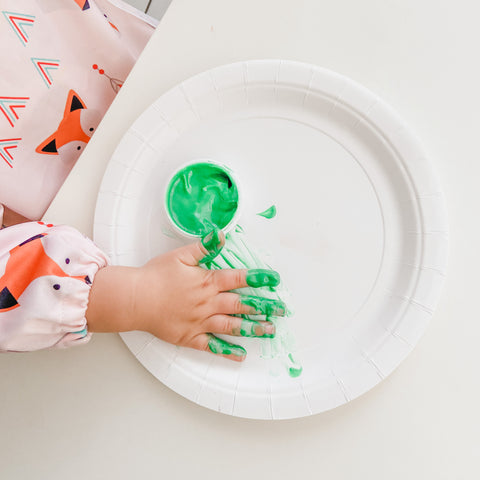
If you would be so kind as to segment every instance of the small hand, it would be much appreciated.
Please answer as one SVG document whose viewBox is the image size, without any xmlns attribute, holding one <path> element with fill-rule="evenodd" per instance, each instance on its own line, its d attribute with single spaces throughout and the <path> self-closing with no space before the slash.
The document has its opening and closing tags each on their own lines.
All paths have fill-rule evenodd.
<svg viewBox="0 0 480 480">
<path fill-rule="evenodd" d="M 140 268 L 118 267 L 107 267 L 98 272 L 92 288 L 90 303 L 93 307 L 89 318 L 90 306 L 87 316 L 90 331 L 110 331 L 143 330 L 173 344 L 211 352 L 236 361 L 243 361 L 247 354 L 243 347 L 216 337 L 215 334 L 264 338 L 274 337 L 275 326 L 271 321 L 246 319 L 232 315 L 253 315 L 280 316 L 285 314 L 285 305 L 281 301 L 253 296 L 245 296 L 229 291 L 246 287 L 277 286 L 280 280 L 276 272 L 269 270 L 225 270 L 211 271 L 198 267 L 199 263 L 212 260 L 221 250 L 225 241 L 223 235 L 214 232 L 203 240 L 156 257 Z M 94 307 L 106 302 L 103 314 Z M 110 318 L 109 322 L 105 320 L 106 314 Z M 110 272 L 106 269 L 121 269 Z M 110 285 L 107 293 L 105 285 Z M 116 287 L 120 290 L 114 294 Z"/>
</svg>

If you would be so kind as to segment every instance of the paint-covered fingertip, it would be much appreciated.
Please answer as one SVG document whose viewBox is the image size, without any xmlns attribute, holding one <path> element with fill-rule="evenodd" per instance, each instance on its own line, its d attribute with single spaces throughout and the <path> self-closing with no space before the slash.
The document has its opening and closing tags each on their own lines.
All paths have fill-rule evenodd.
<svg viewBox="0 0 480 480">
<path fill-rule="evenodd" d="M 254 288 L 265 287 L 277 287 L 280 283 L 280 275 L 275 271 L 267 269 L 249 269 L 246 274 L 246 281 L 249 286 Z"/>
</svg>

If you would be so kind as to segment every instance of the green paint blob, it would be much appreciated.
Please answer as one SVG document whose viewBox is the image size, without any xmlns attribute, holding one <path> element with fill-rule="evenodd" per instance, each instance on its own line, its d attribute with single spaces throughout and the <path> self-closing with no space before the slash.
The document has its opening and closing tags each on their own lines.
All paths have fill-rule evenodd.
<svg viewBox="0 0 480 480">
<path fill-rule="evenodd" d="M 303 370 L 302 366 L 297 363 L 293 357 L 294 356 L 290 353 L 289 352 L 288 357 L 289 359 L 293 365 L 288 370 L 290 377 L 295 378 L 300 376 Z"/>
<path fill-rule="evenodd" d="M 208 253 L 202 260 L 200 260 L 199 264 L 208 263 L 212 261 L 221 251 L 223 247 L 222 241 L 219 235 L 220 231 L 216 228 L 208 234 L 202 238 L 202 244 Z"/>
<path fill-rule="evenodd" d="M 280 300 L 259 297 L 255 296 L 245 295 L 240 295 L 240 302 L 245 305 L 252 307 L 259 314 L 263 314 L 268 316 L 284 316 L 286 313 L 286 306 L 284 302 Z"/>
<path fill-rule="evenodd" d="M 290 367 L 289 369 L 289 373 L 290 377 L 296 378 L 296 377 L 300 376 L 303 370 L 303 368 L 301 367 L 298 368 L 294 367 Z"/>
<path fill-rule="evenodd" d="M 263 212 L 256 214 L 259 216 L 266 217 L 264 218 L 271 219 L 275 217 L 277 213 L 276 207 L 277 206 L 273 205 L 270 207 Z"/>
<path fill-rule="evenodd" d="M 268 287 L 275 287 L 279 285 L 280 281 L 280 277 L 278 273 L 272 270 L 264 269 L 252 269 L 247 272 L 246 277 L 247 284 L 251 287 L 255 288 L 267 286 Z"/>
<path fill-rule="evenodd" d="M 183 231 L 196 236 L 204 236 L 214 228 L 223 229 L 231 222 L 237 210 L 239 197 L 238 189 L 226 169 L 212 163 L 203 162 L 187 166 L 175 174 L 168 186 L 165 200 L 167 212 L 174 223 Z"/>
<path fill-rule="evenodd" d="M 246 350 L 242 347 L 238 345 L 232 344 L 224 340 L 213 335 L 209 335 L 210 337 L 208 344 L 210 351 L 215 354 L 228 355 L 234 355 L 239 357 L 243 357 L 247 355 Z"/>
</svg>

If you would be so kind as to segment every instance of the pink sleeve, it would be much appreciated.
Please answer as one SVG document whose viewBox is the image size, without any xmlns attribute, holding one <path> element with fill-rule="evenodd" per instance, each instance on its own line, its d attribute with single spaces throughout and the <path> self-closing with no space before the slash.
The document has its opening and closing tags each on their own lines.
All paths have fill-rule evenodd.
<svg viewBox="0 0 480 480">
<path fill-rule="evenodd" d="M 41 222 L 31 222 L 0 229 L 0 351 L 29 351 L 53 347 L 58 348 L 86 343 L 90 338 L 85 317 L 91 285 L 98 270 L 108 264 L 108 258 L 93 242 L 73 228 L 66 226 L 55 226 Z"/>
</svg>

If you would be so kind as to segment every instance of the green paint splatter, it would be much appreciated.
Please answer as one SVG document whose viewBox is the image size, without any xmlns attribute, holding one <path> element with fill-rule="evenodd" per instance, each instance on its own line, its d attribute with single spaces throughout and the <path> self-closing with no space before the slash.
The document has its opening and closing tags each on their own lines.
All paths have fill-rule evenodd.
<svg viewBox="0 0 480 480">
<path fill-rule="evenodd" d="M 219 234 L 221 232 L 216 228 L 208 234 L 202 238 L 202 244 L 208 253 L 199 263 L 200 264 L 208 263 L 218 256 L 221 251 L 223 247 L 222 241 Z"/>
<path fill-rule="evenodd" d="M 235 228 L 235 231 L 238 233 L 242 233 L 244 232 L 243 228 L 239 225 L 237 224 Z"/>
<path fill-rule="evenodd" d="M 204 162 L 187 166 L 176 173 L 168 185 L 165 202 L 167 211 L 171 219 L 181 230 L 196 236 L 204 236 L 215 227 L 222 230 L 231 222 L 238 208 L 238 190 L 227 170 L 215 164 Z"/>
<path fill-rule="evenodd" d="M 251 295 L 240 295 L 240 302 L 244 305 L 251 307 L 255 310 L 256 314 L 263 314 L 268 316 L 266 317 L 275 316 L 284 316 L 286 313 L 286 306 L 284 302 L 280 300 L 274 299 L 264 298 Z"/>
<path fill-rule="evenodd" d="M 293 366 L 290 366 L 288 370 L 291 377 L 295 378 L 301 375 L 301 374 L 303 370 L 302 366 L 297 363 L 291 353 L 290 354 L 289 352 L 288 357 L 292 365 Z"/>
<path fill-rule="evenodd" d="M 275 217 L 277 213 L 276 207 L 277 206 L 273 205 L 264 211 L 256 214 L 259 216 L 266 217 L 264 218 L 271 219 Z"/>
<path fill-rule="evenodd" d="M 247 272 L 246 277 L 247 284 L 251 287 L 255 288 L 267 286 L 268 287 L 275 287 L 279 285 L 280 281 L 280 277 L 278 273 L 272 270 L 264 269 L 252 269 Z"/>
<path fill-rule="evenodd" d="M 210 334 L 209 339 L 208 346 L 211 352 L 215 354 L 228 355 L 234 355 L 240 357 L 245 357 L 247 354 L 246 350 L 242 347 L 238 345 L 232 344 L 222 339 Z"/>
</svg>

